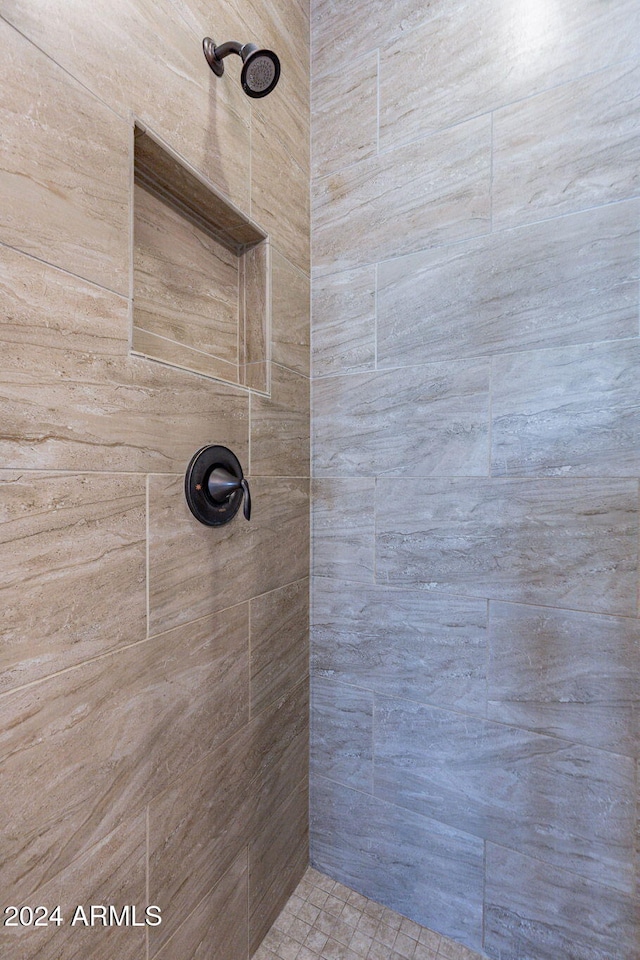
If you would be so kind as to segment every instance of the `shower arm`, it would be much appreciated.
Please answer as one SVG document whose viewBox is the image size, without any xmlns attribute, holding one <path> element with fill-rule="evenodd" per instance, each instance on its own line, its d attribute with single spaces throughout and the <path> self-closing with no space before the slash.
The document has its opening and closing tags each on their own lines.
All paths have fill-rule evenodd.
<svg viewBox="0 0 640 960">
<path fill-rule="evenodd" d="M 237 41 L 228 41 L 216 46 L 214 41 L 209 38 L 205 38 L 203 42 L 204 53 L 208 63 L 217 76 L 222 76 L 224 69 L 223 58 L 233 53 L 237 54 L 244 60 L 253 52 L 259 49 L 257 45 L 252 43 L 243 44 Z"/>
</svg>

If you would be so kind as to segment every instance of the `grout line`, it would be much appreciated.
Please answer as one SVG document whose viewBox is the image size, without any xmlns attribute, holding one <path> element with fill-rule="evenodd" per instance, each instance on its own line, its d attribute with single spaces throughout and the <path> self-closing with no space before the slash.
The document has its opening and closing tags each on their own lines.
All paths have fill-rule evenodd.
<svg viewBox="0 0 640 960">
<path fill-rule="evenodd" d="M 150 899 L 150 804 L 147 804 L 146 809 L 146 906 L 149 906 L 151 902 Z M 146 958 L 149 960 L 150 950 L 149 939 L 149 927 L 147 926 L 145 931 L 146 947 Z"/>
<path fill-rule="evenodd" d="M 488 408 L 487 413 L 488 419 L 487 428 L 487 439 L 488 443 L 487 456 L 487 478 L 493 478 L 492 465 L 492 446 L 493 424 L 493 391 L 495 379 L 495 363 L 496 359 L 493 355 L 489 360 L 488 381 Z"/>
<path fill-rule="evenodd" d="M 494 155 L 495 148 L 494 131 L 494 119 L 495 113 L 493 110 L 490 115 L 490 166 L 489 189 L 489 213 L 490 233 L 493 234 L 495 225 L 494 222 Z"/>
<path fill-rule="evenodd" d="M 381 95 L 380 85 L 381 63 L 380 50 L 379 46 L 376 50 L 376 114 L 376 156 L 380 155 L 380 105 Z"/>
<path fill-rule="evenodd" d="M 150 580 L 150 487 L 151 475 L 147 475 L 145 486 L 145 496 L 146 526 L 145 534 L 146 538 L 145 561 L 145 582 L 146 604 L 146 618 L 147 624 L 146 639 L 149 639 L 151 634 L 151 627 Z"/>
<path fill-rule="evenodd" d="M 379 290 L 379 265 L 377 262 L 374 267 L 374 371 L 378 371 L 378 312 Z"/>
</svg>

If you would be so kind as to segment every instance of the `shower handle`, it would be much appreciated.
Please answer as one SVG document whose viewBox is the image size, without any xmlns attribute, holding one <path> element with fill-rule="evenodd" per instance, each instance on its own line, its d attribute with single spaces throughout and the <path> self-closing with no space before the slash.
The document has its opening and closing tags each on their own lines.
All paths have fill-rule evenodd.
<svg viewBox="0 0 640 960">
<path fill-rule="evenodd" d="M 221 466 L 217 466 L 209 475 L 207 482 L 208 493 L 214 501 L 219 504 L 225 503 L 237 491 L 242 491 L 243 497 L 243 513 L 246 520 L 250 520 L 251 510 L 251 500 L 248 482 L 244 476 L 240 478 L 232 474 Z"/>
<path fill-rule="evenodd" d="M 242 502 L 245 520 L 249 520 L 251 516 L 251 499 L 248 482 L 245 477 L 239 460 L 229 448 L 219 445 L 207 445 L 199 450 L 190 461 L 185 476 L 185 495 L 188 507 L 198 521 L 206 526 L 219 526 L 230 522 L 239 510 Z"/>
</svg>

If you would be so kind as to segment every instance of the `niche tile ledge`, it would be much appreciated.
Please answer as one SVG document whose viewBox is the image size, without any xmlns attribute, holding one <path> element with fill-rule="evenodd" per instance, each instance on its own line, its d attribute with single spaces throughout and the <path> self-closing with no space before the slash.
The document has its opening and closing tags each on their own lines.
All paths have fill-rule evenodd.
<svg viewBox="0 0 640 960">
<path fill-rule="evenodd" d="M 268 235 L 219 193 L 198 172 L 141 124 L 135 123 L 133 141 L 134 173 L 133 196 L 133 297 L 131 335 L 131 353 L 263 394 L 270 395 L 270 345 L 271 255 Z"/>
</svg>

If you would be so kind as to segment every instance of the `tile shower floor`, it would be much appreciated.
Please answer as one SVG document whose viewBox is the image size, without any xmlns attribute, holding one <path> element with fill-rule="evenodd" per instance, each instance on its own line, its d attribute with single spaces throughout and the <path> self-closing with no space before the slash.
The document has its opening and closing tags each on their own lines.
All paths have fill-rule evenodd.
<svg viewBox="0 0 640 960">
<path fill-rule="evenodd" d="M 312 868 L 308 869 L 252 960 L 485 960 L 482 956 L 457 943 L 422 926 L 336 882 Z"/>
</svg>

